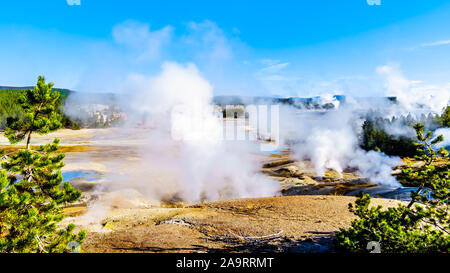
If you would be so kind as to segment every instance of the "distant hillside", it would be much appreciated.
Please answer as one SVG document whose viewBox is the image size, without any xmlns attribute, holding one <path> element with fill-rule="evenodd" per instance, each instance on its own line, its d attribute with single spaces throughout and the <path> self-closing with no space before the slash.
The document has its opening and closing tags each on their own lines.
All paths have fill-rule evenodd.
<svg viewBox="0 0 450 273">
<path fill-rule="evenodd" d="M 31 89 L 33 89 L 35 86 L 14 87 L 12 87 L 14 86 L 0 86 L 0 90 L 3 91 L 23 91 Z M 53 90 L 60 92 L 63 97 L 67 97 L 69 95 L 75 91 L 73 91 L 68 89 L 60 88 L 53 88 Z"/>
<path fill-rule="evenodd" d="M 26 92 L 24 91 L 34 88 L 33 86 L 25 87 L 0 86 L 0 130 L 4 130 L 6 125 L 7 117 L 24 118 L 23 110 L 19 102 L 20 97 Z M 72 91 L 67 89 L 55 88 L 54 87 L 54 91 L 60 92 L 61 96 L 61 104 L 64 104 L 69 95 L 75 93 Z M 67 116 L 63 116 L 63 126 L 70 128 L 74 127 L 72 123 Z"/>
<path fill-rule="evenodd" d="M 262 96 L 247 97 L 245 96 L 215 96 L 213 99 L 213 103 L 219 106 L 233 105 L 266 104 L 280 104 L 289 105 L 301 109 L 318 109 L 327 110 L 335 108 L 336 104 L 345 104 L 347 100 L 346 96 L 342 95 L 335 95 L 327 99 L 319 96 L 307 98 L 295 97 L 282 98 Z M 394 97 L 360 97 L 352 99 L 362 103 L 389 103 L 396 104 L 398 100 Z"/>
<path fill-rule="evenodd" d="M 230 96 L 222 95 L 222 96 L 213 96 L 213 103 L 220 106 L 231 105 L 262 104 L 267 103 L 284 104 L 297 105 L 314 104 L 322 101 L 320 96 L 306 98 L 302 97 L 285 97 L 287 98 L 264 96 Z M 124 95 L 111 93 L 91 93 L 87 94 L 64 88 L 53 88 L 53 90 L 59 91 L 65 97 L 71 94 L 78 94 L 77 98 L 86 98 L 80 101 L 95 103 L 107 103 L 119 99 Z M 396 97 L 380 97 L 376 98 L 368 97 L 358 98 L 358 100 L 365 101 L 383 101 L 387 100 L 396 103 Z M 0 90 L 22 91 L 34 88 L 34 86 L 15 87 L 11 86 L 0 86 Z M 346 100 L 346 95 L 334 95 L 333 98 L 340 103 L 344 103 Z"/>
<path fill-rule="evenodd" d="M 63 104 L 70 95 L 74 95 L 74 99 L 79 103 L 86 104 L 112 104 L 122 97 L 120 95 L 109 93 L 84 93 L 64 88 L 53 88 L 53 90 L 61 93 L 62 97 Z M 0 94 L 4 96 L 6 93 L 4 92 L 13 92 L 29 90 L 34 88 L 34 86 L 12 87 L 14 86 L 0 86 Z"/>
<path fill-rule="evenodd" d="M 346 102 L 346 96 L 342 95 L 334 95 L 332 98 L 334 102 L 333 102 L 325 100 L 319 96 L 307 98 L 295 97 L 289 97 L 285 98 L 265 96 L 213 96 L 213 103 L 219 106 L 232 105 L 266 104 L 282 104 L 291 105 L 298 108 L 309 108 L 307 109 L 318 108 L 329 109 L 334 108 L 334 104 L 335 102 L 344 103 Z M 64 88 L 52 88 L 61 93 L 64 102 L 70 94 L 74 95 L 71 103 L 75 102 L 78 104 L 107 104 L 105 105 L 115 104 L 123 99 L 124 94 L 104 93 L 88 93 L 78 92 Z M 367 97 L 365 98 L 358 98 L 358 100 L 375 102 L 386 101 L 389 101 L 396 104 L 396 97 L 371 98 Z M 0 86 L 0 92 L 4 90 L 15 91 L 21 91 L 33 88 L 33 86 L 16 87 L 10 86 Z"/>
<path fill-rule="evenodd" d="M 123 109 L 127 105 L 119 103 L 127 100 L 126 94 L 100 93 L 93 93 L 77 92 L 69 89 L 61 88 L 52 88 L 56 91 L 61 93 L 61 112 L 64 112 L 63 117 L 63 126 L 67 128 L 92 127 L 92 128 L 105 127 L 117 122 L 128 109 Z M 217 96 L 213 97 L 213 103 L 218 106 L 223 108 L 227 105 L 239 105 L 280 104 L 293 106 L 299 109 L 325 111 L 336 108 L 340 104 L 345 104 L 347 98 L 342 95 L 337 95 L 328 98 L 318 97 L 305 98 L 295 97 L 281 98 L 277 97 L 261 96 Z M 12 87 L 14 86 L 0 86 L 0 130 L 5 128 L 7 118 L 12 117 L 23 118 L 23 110 L 19 103 L 20 96 L 27 90 L 34 88 L 34 86 Z M 360 102 L 373 103 L 390 101 L 392 103 L 396 102 L 396 98 L 355 98 Z"/>
<path fill-rule="evenodd" d="M 344 103 L 346 98 L 342 95 L 336 95 L 332 97 L 332 100 L 327 101 L 320 97 L 305 98 L 295 97 L 282 98 L 262 96 L 247 97 L 243 96 L 215 96 L 213 99 L 213 103 L 220 106 L 231 105 L 238 105 L 261 104 L 284 104 L 293 106 L 299 108 L 305 108 L 310 109 L 315 108 L 330 109 L 335 107 L 334 103 L 338 102 L 340 103 Z"/>
</svg>

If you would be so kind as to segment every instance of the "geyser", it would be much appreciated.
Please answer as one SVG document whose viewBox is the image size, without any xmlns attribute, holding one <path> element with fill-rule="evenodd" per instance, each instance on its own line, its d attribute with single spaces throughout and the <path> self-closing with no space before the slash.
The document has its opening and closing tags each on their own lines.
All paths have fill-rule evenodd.
<svg viewBox="0 0 450 273">
<path fill-rule="evenodd" d="M 252 157 L 249 142 L 227 142 L 222 139 L 222 123 L 213 112 L 211 103 L 213 95 L 213 88 L 200 74 L 195 65 L 191 64 L 183 65 L 175 63 L 165 63 L 160 74 L 156 76 L 149 76 L 134 74 L 129 76 L 126 85 L 130 90 L 131 99 L 127 108 L 133 109 L 132 115 L 139 116 L 145 115 L 153 123 L 153 130 L 149 131 L 148 140 L 142 147 L 143 164 L 132 177 L 132 185 L 137 187 L 153 199 L 158 200 L 176 197 L 188 202 L 197 202 L 203 200 L 215 200 L 225 198 L 260 197 L 277 195 L 279 191 L 279 186 L 277 182 L 259 173 L 259 167 Z"/>
<path fill-rule="evenodd" d="M 282 138 L 281 142 L 291 141 L 292 157 L 297 160 L 310 160 L 314 167 L 318 176 L 324 176 L 327 169 L 331 169 L 341 174 L 347 168 L 354 168 L 358 170 L 359 175 L 368 179 L 373 182 L 394 187 L 401 186 L 391 174 L 393 168 L 402 164 L 400 158 L 387 156 L 382 153 L 373 151 L 367 152 L 361 149 L 359 146 L 358 134 L 361 128 L 361 121 L 359 117 L 361 109 L 352 103 L 348 103 L 332 111 L 324 112 L 299 111 L 292 108 L 283 108 L 281 119 L 285 123 L 281 123 L 281 132 Z"/>
</svg>

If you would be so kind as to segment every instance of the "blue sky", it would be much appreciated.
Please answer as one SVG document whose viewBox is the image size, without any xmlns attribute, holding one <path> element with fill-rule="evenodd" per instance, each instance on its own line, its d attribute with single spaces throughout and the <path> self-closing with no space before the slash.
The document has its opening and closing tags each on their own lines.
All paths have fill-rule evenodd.
<svg viewBox="0 0 450 273">
<path fill-rule="evenodd" d="M 99 92 L 115 91 L 129 73 L 156 74 L 164 61 L 184 63 L 193 62 L 204 76 L 213 84 L 216 94 L 306 96 L 335 93 L 357 96 L 385 95 L 385 80 L 376 70 L 382 66 L 390 66 L 407 79 L 432 85 L 448 85 L 450 72 L 450 5 L 447 1 L 381 0 L 381 5 L 368 5 L 367 0 L 275 1 L 258 0 L 196 1 L 139 1 L 135 0 L 121 1 L 81 0 L 79 5 L 69 5 L 66 0 L 32 1 L 20 0 L 0 2 L 0 85 L 33 85 L 40 73 L 58 86 L 82 91 Z"/>
</svg>

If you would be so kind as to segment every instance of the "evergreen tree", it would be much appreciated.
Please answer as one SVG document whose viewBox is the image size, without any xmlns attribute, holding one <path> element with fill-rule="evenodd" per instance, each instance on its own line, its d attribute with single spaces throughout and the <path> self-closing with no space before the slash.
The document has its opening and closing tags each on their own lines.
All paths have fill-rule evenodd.
<svg viewBox="0 0 450 273">
<path fill-rule="evenodd" d="M 28 90 L 23 94 L 19 100 L 20 103 L 24 112 L 24 118 L 12 117 L 8 118 L 6 127 L 5 136 L 10 140 L 11 144 L 15 144 L 21 141 L 26 137 L 26 148 L 29 149 L 31 134 L 34 132 L 41 134 L 46 134 L 61 128 L 61 113 L 58 111 L 61 105 L 60 96 L 60 92 L 52 92 L 53 83 L 46 84 L 44 77 L 40 76 L 38 78 L 37 85 L 34 89 Z"/>
<path fill-rule="evenodd" d="M 21 100 L 27 116 L 23 121 L 15 120 L 10 120 L 9 127 L 5 134 L 9 139 L 11 143 L 15 143 L 27 137 L 27 149 L 3 156 L 2 169 L 0 173 L 0 252 L 68 252 L 67 244 L 72 241 L 81 244 L 86 234 L 82 229 L 77 235 L 73 232 L 75 227 L 72 223 L 65 228 L 60 228 L 57 223 L 64 219 L 63 205 L 77 200 L 81 195 L 81 191 L 75 189 L 68 183 L 64 183 L 61 187 L 62 181 L 61 169 L 64 165 L 64 154 L 58 152 L 59 139 L 55 139 L 52 144 L 42 145 L 36 149 L 31 149 L 29 145 L 32 132 L 37 132 L 41 134 L 55 130 L 61 126 L 60 116 L 57 112 L 59 99 L 55 92 L 50 91 L 53 84 L 45 84 L 44 78 L 39 77 L 38 86 L 33 90 L 29 90 Z"/>
<path fill-rule="evenodd" d="M 442 114 L 438 119 L 440 124 L 445 127 L 450 127 L 450 106 L 447 106 L 445 110 L 444 110 Z"/>
<path fill-rule="evenodd" d="M 368 119 L 364 121 L 362 127 L 362 131 L 360 144 L 361 148 L 362 148 L 368 151 L 371 150 L 379 151 L 383 152 L 388 155 L 401 156 L 415 156 L 415 147 L 413 144 L 413 140 L 407 137 L 403 136 L 396 136 L 388 134 L 382 129 L 383 125 L 390 125 L 391 122 L 383 119 L 378 119 L 374 120 Z M 395 123 L 395 120 L 391 121 Z"/>
<path fill-rule="evenodd" d="M 356 207 L 349 203 L 349 209 L 359 218 L 353 221 L 349 229 L 341 229 L 336 235 L 334 241 L 338 250 L 353 252 L 366 252 L 369 242 L 374 241 L 380 243 L 382 252 L 403 253 L 420 252 L 418 253 L 435 252 L 448 253 L 450 249 L 450 219 L 448 214 L 450 191 L 450 163 L 440 167 L 434 164 L 439 156 L 448 158 L 448 151 L 441 147 L 436 153 L 436 144 L 443 141 L 442 134 L 434 138 L 430 130 L 425 136 L 423 133 L 424 125 L 419 123 L 414 126 L 417 134 L 418 159 L 422 161 L 423 165 L 417 169 L 409 168 L 403 169 L 403 175 L 407 177 L 413 185 L 419 187 L 416 191 L 411 193 L 411 200 L 407 206 L 401 204 L 397 207 L 383 210 L 382 206 L 370 207 L 370 196 L 361 194 L 356 201 Z"/>
</svg>

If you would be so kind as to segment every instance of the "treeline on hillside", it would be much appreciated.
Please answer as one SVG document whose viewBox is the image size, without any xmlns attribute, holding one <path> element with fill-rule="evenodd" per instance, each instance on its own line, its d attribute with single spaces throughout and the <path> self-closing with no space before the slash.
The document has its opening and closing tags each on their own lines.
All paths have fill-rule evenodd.
<svg viewBox="0 0 450 273">
<path fill-rule="evenodd" d="M 424 124 L 426 129 L 433 131 L 441 127 L 450 127 L 450 106 L 448 106 L 441 115 L 435 115 L 431 114 L 425 115 L 423 114 L 418 117 L 413 117 L 412 115 L 397 117 L 390 119 L 379 117 L 373 117 L 377 115 L 369 115 L 370 117 L 365 120 L 362 126 L 362 133 L 360 139 L 360 146 L 367 151 L 372 150 L 381 151 L 388 155 L 405 157 L 406 156 L 410 157 L 415 156 L 416 149 L 414 144 L 415 140 L 415 135 L 413 127 L 417 122 Z M 410 130 L 406 130 L 403 128 L 410 128 Z"/>
<path fill-rule="evenodd" d="M 25 94 L 26 90 L 0 90 L 0 130 L 5 130 L 7 120 L 9 117 L 22 119 L 25 115 L 20 102 L 20 98 Z M 80 127 L 67 116 L 63 114 L 62 123 L 65 128 L 71 128 L 75 129 Z M 60 104 L 61 106 L 59 110 L 62 114 L 62 106 L 69 93 L 63 90 L 61 91 L 52 91 L 61 93 L 61 100 Z"/>
<path fill-rule="evenodd" d="M 0 90 L 0 129 L 3 130 L 6 128 L 6 121 L 8 117 L 23 118 L 23 111 L 22 107 L 19 102 L 19 98 L 26 92 L 24 91 Z"/>
<path fill-rule="evenodd" d="M 62 114 L 62 119 L 61 121 L 64 128 L 76 129 L 85 128 L 103 128 L 113 126 L 119 123 L 123 117 L 123 116 L 118 107 L 114 106 L 110 103 L 111 97 L 105 96 L 107 103 L 103 105 L 97 104 L 89 105 L 89 103 L 85 103 L 84 105 L 72 105 L 77 114 L 69 116 L 63 113 L 63 107 L 66 102 L 70 94 L 66 89 L 53 89 L 53 92 L 58 92 L 61 94 L 60 99 L 60 107 L 58 111 Z M 17 118 L 22 119 L 24 116 L 24 112 L 20 103 L 20 98 L 25 94 L 26 90 L 14 89 L 10 90 L 4 89 L 0 89 L 0 130 L 5 130 L 8 117 L 9 118 Z"/>
<path fill-rule="evenodd" d="M 437 118 L 438 123 L 443 127 L 450 127 L 450 106 L 449 106 L 443 111 L 442 115 Z"/>
</svg>

